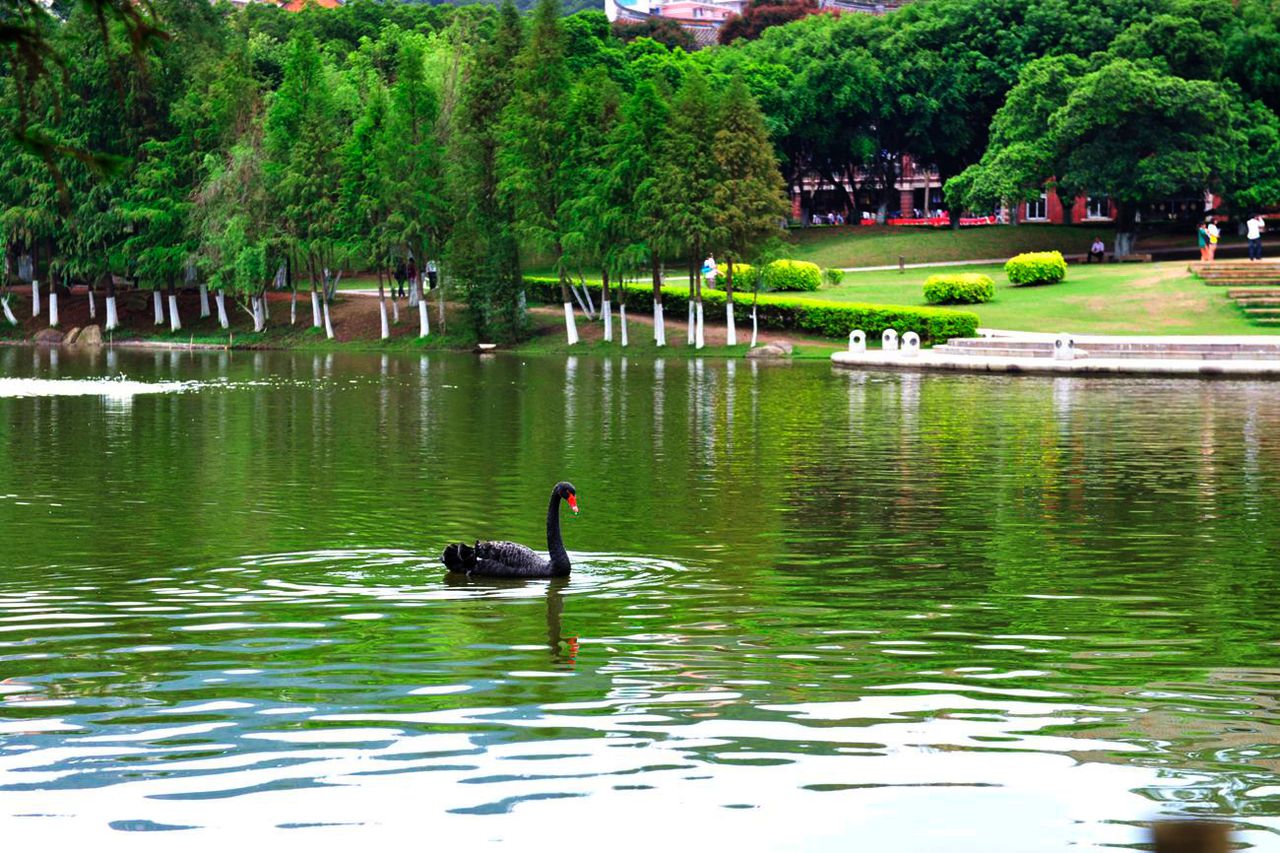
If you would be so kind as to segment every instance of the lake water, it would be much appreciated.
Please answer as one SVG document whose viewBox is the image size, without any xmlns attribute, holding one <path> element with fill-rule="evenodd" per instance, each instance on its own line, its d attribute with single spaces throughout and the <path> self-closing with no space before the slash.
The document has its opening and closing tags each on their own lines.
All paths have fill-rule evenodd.
<svg viewBox="0 0 1280 853">
<path fill-rule="evenodd" d="M 1145 821 L 1163 815 L 1223 816 L 1255 850 L 1280 849 L 1280 386 L 1267 383 L 1009 378 L 845 372 L 824 364 L 764 365 L 726 361 L 116 351 L 89 355 L 0 347 L 0 834 L 54 849 L 204 849 L 276 837 L 322 849 L 407 838 L 414 846 L 713 850 L 1094 851 L 1143 842 Z M 563 524 L 575 571 L 567 581 L 485 582 L 444 578 L 437 555 L 452 539 L 509 538 L 543 549 L 546 496 L 558 479 L 575 482 L 583 514 Z"/>
</svg>

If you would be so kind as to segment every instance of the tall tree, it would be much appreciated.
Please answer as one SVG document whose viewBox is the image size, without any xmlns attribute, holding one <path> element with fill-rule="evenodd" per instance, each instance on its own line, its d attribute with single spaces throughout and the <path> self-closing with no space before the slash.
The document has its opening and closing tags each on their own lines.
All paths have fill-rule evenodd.
<svg viewBox="0 0 1280 853">
<path fill-rule="evenodd" d="M 719 171 L 719 178 L 712 191 L 714 230 L 711 238 L 721 247 L 727 261 L 727 274 L 725 278 L 727 345 L 736 345 L 734 313 L 734 262 L 752 259 L 757 248 L 764 242 L 781 235 L 781 224 L 789 209 L 778 164 L 759 108 L 740 75 L 735 75 L 721 100 L 714 140 L 714 154 Z"/>
<path fill-rule="evenodd" d="M 283 233 L 290 250 L 305 261 L 310 280 L 314 327 L 324 326 L 327 337 L 333 337 L 329 308 L 329 270 L 334 261 L 333 244 L 338 218 L 338 163 L 339 141 L 337 117 L 331 93 L 331 82 L 312 35 L 303 29 L 293 37 L 281 87 L 274 93 L 266 116 L 264 147 L 267 158 L 264 169 L 269 190 L 278 208 Z"/>
<path fill-rule="evenodd" d="M 527 314 L 523 300 L 518 245 L 514 230 L 514 213 L 509 200 L 498 192 L 499 125 L 514 88 L 514 59 L 520 52 L 523 28 L 513 0 L 505 0 L 500 9 L 497 26 L 492 38 L 480 41 L 465 73 L 446 174 L 448 196 L 455 211 L 454 224 L 446 251 L 452 271 L 466 290 L 469 323 L 478 338 L 508 342 L 520 338 L 527 331 Z"/>
<path fill-rule="evenodd" d="M 704 74 L 696 69 L 690 71 L 673 99 L 669 124 L 659 144 L 657 179 L 652 187 L 653 199 L 664 213 L 661 229 L 662 245 L 688 260 L 690 301 L 688 342 L 698 348 L 703 346 L 703 311 L 701 287 L 701 261 L 713 235 L 715 211 L 712 196 L 720 177 L 713 145 L 717 107 Z"/>
<path fill-rule="evenodd" d="M 603 161 L 608 167 L 596 189 L 600 199 L 598 203 L 607 239 L 617 245 L 617 257 L 620 268 L 647 269 L 651 274 L 655 344 L 665 346 L 665 323 L 662 288 L 662 241 L 665 223 L 665 213 L 658 188 L 660 179 L 657 145 L 667 131 L 670 110 L 656 83 L 643 79 L 622 107 L 620 120 L 609 137 Z"/>
<path fill-rule="evenodd" d="M 558 0 L 539 0 L 534 12 L 529 39 L 516 58 L 513 95 L 503 112 L 499 160 L 499 190 L 515 211 L 516 232 L 535 249 L 551 253 L 560 284 L 568 343 L 577 343 L 578 336 L 564 258 L 561 213 L 568 189 L 566 180 L 570 140 L 563 102 L 569 88 Z"/>
</svg>

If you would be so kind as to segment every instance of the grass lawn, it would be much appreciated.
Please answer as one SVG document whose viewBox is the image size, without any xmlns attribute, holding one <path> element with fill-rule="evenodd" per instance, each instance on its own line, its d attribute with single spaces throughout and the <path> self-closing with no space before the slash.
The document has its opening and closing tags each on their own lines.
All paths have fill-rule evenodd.
<svg viewBox="0 0 1280 853">
<path fill-rule="evenodd" d="M 1071 265 L 1066 280 L 1058 284 L 1038 287 L 1012 287 L 999 266 L 960 266 L 954 271 L 989 274 L 996 282 L 996 297 L 991 303 L 953 307 L 978 313 L 981 327 L 1023 331 L 1107 334 L 1192 335 L 1209 334 L 1273 334 L 1280 330 L 1252 324 L 1235 304 L 1226 298 L 1226 288 L 1208 286 L 1186 271 L 1186 261 L 1144 264 Z M 924 306 L 922 285 L 926 276 L 947 270 L 946 268 L 885 272 L 848 273 L 839 287 L 824 288 L 813 296 L 820 299 Z"/>
<path fill-rule="evenodd" d="M 791 232 L 794 259 L 810 261 L 824 268 L 837 267 L 841 268 L 896 265 L 900 256 L 909 264 L 977 259 L 1002 259 L 1027 251 L 1059 250 L 1066 254 L 1084 254 L 1096 236 L 1101 237 L 1110 251 L 1114 242 L 1114 227 L 1106 223 L 1095 226 L 1075 226 L 1028 224 L 1016 226 L 984 226 L 958 229 L 902 226 L 880 227 L 854 226 L 798 229 Z M 1170 232 L 1141 233 L 1137 252 L 1168 248 L 1193 248 L 1195 233 Z M 1235 235 L 1224 235 L 1223 244 L 1241 242 Z"/>
</svg>

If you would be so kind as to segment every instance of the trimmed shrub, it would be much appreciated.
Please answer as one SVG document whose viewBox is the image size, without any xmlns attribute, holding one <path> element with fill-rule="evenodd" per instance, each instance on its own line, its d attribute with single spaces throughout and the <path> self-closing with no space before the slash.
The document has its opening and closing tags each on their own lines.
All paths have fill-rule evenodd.
<svg viewBox="0 0 1280 853">
<path fill-rule="evenodd" d="M 844 277 L 844 270 L 837 268 L 830 268 L 823 271 L 823 277 L 825 282 L 832 286 L 836 286 L 840 284 Z"/>
<path fill-rule="evenodd" d="M 821 284 L 821 272 L 818 265 L 808 262 L 789 260 L 777 260 L 765 265 L 762 282 L 762 288 L 769 291 L 817 291 Z"/>
<path fill-rule="evenodd" d="M 966 274 L 937 274 L 929 276 L 924 283 L 923 288 L 926 301 L 931 304 L 972 304 L 989 302 L 994 296 L 994 280 L 985 274 L 968 273 Z"/>
<path fill-rule="evenodd" d="M 754 285 L 754 268 L 750 264 L 735 262 L 733 266 L 733 284 L 735 292 L 752 289 Z M 728 272 L 728 264 L 720 264 L 720 275 L 716 281 L 723 282 Z"/>
<path fill-rule="evenodd" d="M 885 329 L 893 327 L 900 335 L 908 331 L 915 331 L 924 342 L 940 342 L 952 337 L 971 337 L 975 335 L 979 319 L 971 312 L 934 308 L 838 302 L 795 296 L 761 294 L 758 303 L 758 319 L 762 327 L 810 333 L 843 340 L 853 329 L 862 329 L 870 339 L 878 339 Z M 648 284 L 628 284 L 614 287 L 616 298 L 624 301 L 629 309 L 640 314 L 651 309 L 652 286 Z M 560 304 L 559 280 L 550 278 L 524 277 L 528 300 L 551 304 Z M 723 320 L 725 313 L 726 293 L 704 287 L 703 294 L 704 311 L 708 320 Z M 662 289 L 664 303 L 683 309 L 689 298 L 688 289 L 668 286 Z M 734 303 L 735 319 L 749 323 L 752 307 L 752 298 L 738 295 Z M 600 284 L 587 284 L 589 288 L 599 291 Z"/>
<path fill-rule="evenodd" d="M 1060 251 L 1021 253 L 1005 263 L 1005 272 L 1011 283 L 1016 286 L 1025 285 L 1040 285 L 1057 283 L 1065 278 L 1067 271 L 1067 265 Z"/>
</svg>

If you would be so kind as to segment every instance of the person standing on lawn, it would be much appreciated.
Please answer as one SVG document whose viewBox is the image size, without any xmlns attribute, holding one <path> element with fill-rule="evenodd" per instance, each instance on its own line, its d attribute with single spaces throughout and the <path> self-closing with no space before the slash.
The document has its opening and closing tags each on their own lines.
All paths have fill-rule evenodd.
<svg viewBox="0 0 1280 853">
<path fill-rule="evenodd" d="M 1197 232 L 1197 244 L 1200 251 L 1200 258 L 1201 262 L 1207 262 L 1211 260 L 1209 234 L 1207 229 L 1208 223 L 1207 219 L 1199 225 Z"/>
<path fill-rule="evenodd" d="M 1262 233 L 1265 229 L 1265 222 L 1260 213 L 1255 213 L 1246 223 L 1246 231 L 1248 242 L 1248 257 L 1250 261 L 1262 261 Z"/>
</svg>

